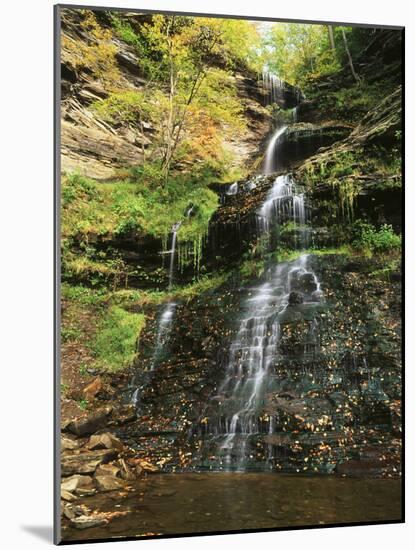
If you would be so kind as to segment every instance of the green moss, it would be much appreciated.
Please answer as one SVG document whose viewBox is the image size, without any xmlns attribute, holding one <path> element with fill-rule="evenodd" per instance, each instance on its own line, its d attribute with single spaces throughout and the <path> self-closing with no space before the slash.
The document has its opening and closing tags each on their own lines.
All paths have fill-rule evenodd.
<svg viewBox="0 0 415 550">
<path fill-rule="evenodd" d="M 179 263 L 181 267 L 193 261 L 195 268 L 199 266 L 203 239 L 207 232 L 209 221 L 218 206 L 218 197 L 214 192 L 194 181 L 193 176 L 176 177 L 166 184 L 151 188 L 148 182 L 149 173 L 140 172 L 135 174 L 133 180 L 100 183 L 76 174 L 67 176 L 62 183 L 62 240 L 64 255 L 64 267 L 71 276 L 88 272 L 109 276 L 123 269 L 117 264 L 109 263 L 83 253 L 70 256 L 73 243 L 87 243 L 97 235 L 102 237 L 121 236 L 126 234 L 149 235 L 162 239 L 166 249 L 168 237 L 174 224 L 181 223 L 177 233 L 179 248 Z M 192 211 L 190 216 L 185 215 L 191 205 Z"/>
<path fill-rule="evenodd" d="M 307 229 L 308 225 L 302 225 L 292 221 L 291 222 L 287 222 L 283 224 L 279 227 L 280 236 L 289 235 L 293 233 Z"/>
<path fill-rule="evenodd" d="M 308 186 L 312 187 L 317 184 L 326 183 L 332 187 L 335 197 L 334 205 L 339 214 L 345 219 L 352 221 L 354 216 L 354 203 L 355 199 L 361 191 L 363 186 L 369 179 L 376 184 L 377 189 L 397 188 L 401 186 L 401 156 L 399 147 L 386 148 L 372 145 L 367 147 L 356 147 L 352 150 L 341 148 L 333 148 L 327 153 L 323 153 L 306 162 L 298 174 L 298 179 Z"/>
<path fill-rule="evenodd" d="M 123 181 L 108 183 L 100 183 L 75 175 L 63 179 L 62 192 L 63 201 L 62 232 L 64 238 L 72 237 L 87 238 L 92 235 L 119 235 L 131 231 L 146 233 L 156 237 L 163 237 L 169 234 L 174 223 L 183 221 L 177 236 L 182 240 L 193 240 L 204 232 L 210 217 L 217 207 L 217 195 L 208 189 L 203 189 L 176 182 L 167 189 L 159 188 L 152 190 L 142 184 L 129 181 Z M 190 203 L 194 205 L 194 216 L 185 220 L 185 212 Z"/>
<path fill-rule="evenodd" d="M 67 326 L 69 327 L 64 326 L 61 330 L 61 338 L 62 342 L 74 341 L 79 340 L 82 336 L 82 332 L 78 327 L 74 326 Z"/>
<path fill-rule="evenodd" d="M 400 270 L 400 258 L 393 258 L 395 259 L 390 259 L 386 261 L 384 266 L 382 268 L 374 270 L 369 274 L 371 278 L 377 278 L 383 280 L 389 281 L 391 274 Z"/>
<path fill-rule="evenodd" d="M 96 365 L 101 369 L 111 371 L 119 370 L 129 366 L 133 361 L 136 355 L 139 337 L 142 330 L 145 324 L 145 315 L 136 313 L 131 313 L 118 306 L 111 306 L 106 312 L 98 325 L 96 334 L 89 346 L 96 358 Z"/>
<path fill-rule="evenodd" d="M 78 255 L 70 253 L 63 258 L 64 278 L 69 279 L 73 278 L 79 281 L 82 280 L 87 281 L 93 285 L 111 284 L 115 288 L 122 282 L 128 281 L 128 273 L 124 262 L 120 259 L 111 259 L 103 258 L 98 260 L 92 259 L 85 255 Z"/>
<path fill-rule="evenodd" d="M 139 45 L 139 39 L 137 35 L 129 22 L 122 19 L 122 17 L 113 12 L 109 12 L 111 20 L 111 24 L 113 28 L 116 35 L 122 40 L 128 44 L 135 46 Z"/>
<path fill-rule="evenodd" d="M 104 289 L 93 289 L 85 287 L 81 285 L 71 285 L 64 282 L 61 286 L 61 295 L 62 299 L 66 300 L 73 303 L 77 303 L 81 305 L 98 305 L 106 301 L 108 297 L 108 292 Z"/>
<path fill-rule="evenodd" d="M 63 283 L 61 292 L 63 303 L 61 333 L 63 342 L 72 341 L 77 342 L 85 351 L 83 355 L 84 359 L 79 367 L 81 375 L 89 367 L 103 371 L 115 371 L 128 367 L 133 361 L 136 354 L 141 331 L 144 327 L 146 318 L 143 313 L 132 313 L 114 303 L 111 297 L 114 293 L 99 289 L 91 289 L 80 286 L 73 286 Z"/>
<path fill-rule="evenodd" d="M 350 247 L 345 245 L 339 247 L 321 248 L 320 249 L 314 248 L 310 248 L 306 250 L 297 250 L 283 249 L 278 251 L 274 253 L 274 259 L 276 259 L 280 262 L 292 261 L 305 254 L 317 256 L 334 255 L 351 255 L 352 251 Z"/>
<path fill-rule="evenodd" d="M 81 410 L 87 410 L 89 403 L 87 399 L 81 399 L 78 401 L 78 405 Z"/>
<path fill-rule="evenodd" d="M 317 87 L 310 94 L 310 98 L 314 99 L 322 112 L 334 119 L 344 120 L 348 122 L 360 122 L 361 118 L 371 109 L 375 108 L 384 98 L 394 90 L 393 82 L 388 79 L 384 79 L 371 83 L 355 84 L 351 86 L 338 89 L 330 89 L 324 88 L 324 92 L 316 91 Z"/>
<path fill-rule="evenodd" d="M 153 308 L 162 303 L 172 299 L 184 301 L 188 301 L 204 293 L 213 291 L 224 283 L 231 274 L 227 273 L 219 273 L 212 276 L 205 276 L 194 282 L 184 287 L 174 287 L 171 292 L 151 291 L 124 289 L 113 291 L 87 288 L 80 285 L 74 286 L 67 283 L 63 283 L 61 292 L 64 305 L 62 321 L 62 340 L 67 341 L 76 341 L 90 351 L 92 357 L 79 367 L 83 369 L 87 366 L 104 371 L 113 371 L 121 370 L 127 367 L 133 362 L 137 352 L 139 339 L 146 322 L 146 316 L 143 312 L 133 313 L 129 309 Z"/>
<path fill-rule="evenodd" d="M 220 273 L 213 275 L 200 277 L 197 281 L 182 287 L 173 287 L 170 292 L 164 291 L 151 291 L 143 290 L 121 289 L 115 292 L 108 294 L 108 300 L 112 303 L 126 306 L 130 305 L 147 306 L 156 306 L 172 299 L 187 301 L 206 292 L 211 292 L 226 282 L 231 275 L 230 271 L 227 273 Z"/>
</svg>

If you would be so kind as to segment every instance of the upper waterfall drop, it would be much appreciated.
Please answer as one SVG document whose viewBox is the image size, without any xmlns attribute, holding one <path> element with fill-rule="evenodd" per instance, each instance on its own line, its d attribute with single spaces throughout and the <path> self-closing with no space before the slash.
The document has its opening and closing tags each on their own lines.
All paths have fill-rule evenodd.
<svg viewBox="0 0 415 550">
<path fill-rule="evenodd" d="M 276 75 L 267 71 L 268 70 L 263 70 L 262 77 L 263 89 L 264 95 L 266 99 L 267 104 L 276 103 L 280 101 L 284 101 L 284 94 L 286 89 L 286 85 L 284 81 Z"/>
<path fill-rule="evenodd" d="M 274 134 L 271 138 L 267 147 L 264 160 L 263 174 L 267 175 L 271 174 L 276 171 L 279 167 L 278 160 L 278 146 L 279 142 L 289 126 L 282 126 L 276 130 Z"/>
<path fill-rule="evenodd" d="M 265 105 L 277 106 L 284 109 L 292 109 L 292 124 L 298 123 L 298 112 L 299 106 L 305 96 L 300 89 L 286 82 L 276 75 L 264 69 L 262 75 L 262 92 L 264 97 Z M 282 126 L 278 125 L 270 139 L 266 149 L 264 160 L 262 168 L 262 173 L 266 175 L 272 174 L 283 167 L 282 159 L 278 157 L 278 147 L 284 139 L 288 126 L 286 125 Z"/>
</svg>

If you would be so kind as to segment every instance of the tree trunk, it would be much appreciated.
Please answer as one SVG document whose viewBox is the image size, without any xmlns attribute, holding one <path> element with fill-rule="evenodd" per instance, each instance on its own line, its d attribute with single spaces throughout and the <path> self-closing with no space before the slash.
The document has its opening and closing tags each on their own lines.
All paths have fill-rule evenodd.
<svg viewBox="0 0 415 550">
<path fill-rule="evenodd" d="M 175 74 L 175 69 L 172 50 L 172 40 L 170 36 L 170 22 L 169 24 L 166 33 L 168 44 L 169 68 L 169 109 L 167 122 L 165 150 L 164 154 L 162 170 L 166 181 L 170 170 L 171 156 L 172 156 L 171 152 L 173 140 L 174 124 L 174 103 L 176 83 Z"/>
<path fill-rule="evenodd" d="M 140 115 L 139 122 L 140 129 L 141 135 L 141 149 L 143 158 L 142 162 L 144 165 L 145 161 L 145 146 L 144 139 L 145 141 L 144 131 L 144 127 L 142 119 Z"/>
<path fill-rule="evenodd" d="M 354 68 L 352 57 L 350 52 L 346 35 L 344 29 L 341 29 L 343 39 L 346 52 L 348 58 L 349 64 L 352 74 L 354 78 L 357 83 L 360 83 L 361 81 L 360 77 L 357 74 Z"/>
<path fill-rule="evenodd" d="M 168 126 L 169 127 L 167 145 L 163 163 L 163 171 L 166 179 L 167 179 L 173 157 L 179 143 L 185 121 L 187 116 L 188 108 L 197 94 L 202 83 L 206 75 L 206 66 L 204 65 L 200 66 L 192 85 L 190 92 L 183 109 L 175 122 L 174 117 L 174 98 L 177 81 L 173 78 L 174 68 L 170 46 L 169 48 L 169 53 L 171 61 L 170 66 L 170 91 L 169 95 L 170 107 Z M 218 37 L 215 37 L 212 42 L 207 53 L 211 52 L 218 41 Z"/>
<path fill-rule="evenodd" d="M 335 52 L 336 47 L 335 49 L 334 34 L 333 27 L 332 25 L 328 25 L 328 29 L 330 45 L 333 52 Z"/>
</svg>

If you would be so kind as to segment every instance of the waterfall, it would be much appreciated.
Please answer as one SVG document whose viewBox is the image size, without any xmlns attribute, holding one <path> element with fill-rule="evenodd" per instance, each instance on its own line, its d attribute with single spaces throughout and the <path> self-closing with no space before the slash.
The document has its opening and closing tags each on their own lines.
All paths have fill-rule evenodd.
<svg viewBox="0 0 415 550">
<path fill-rule="evenodd" d="M 170 253 L 169 273 L 168 276 L 168 291 L 170 292 L 172 287 L 174 268 L 175 253 L 177 240 L 177 231 L 180 227 L 180 223 L 178 222 L 173 226 L 172 231 L 172 243 Z"/>
<path fill-rule="evenodd" d="M 154 371 L 158 363 L 161 354 L 165 346 L 168 341 L 172 326 L 175 310 L 177 304 L 173 301 L 170 300 L 162 309 L 158 320 L 156 338 L 154 349 L 151 361 L 150 371 Z M 170 254 L 168 277 L 168 292 L 171 292 L 174 275 L 175 258 L 177 239 L 177 232 L 181 225 L 181 222 L 176 222 L 172 227 L 171 249 L 167 252 Z M 134 390 L 131 396 L 131 403 L 136 406 L 138 405 L 140 391 L 143 387 L 137 386 Z M 193 206 L 191 204 L 185 213 L 186 217 L 190 216 L 193 210 Z"/>
<path fill-rule="evenodd" d="M 293 108 L 292 113 L 292 120 L 294 124 L 298 122 L 298 104 L 297 106 Z"/>
<path fill-rule="evenodd" d="M 231 343 L 225 378 L 215 399 L 220 401 L 218 416 L 220 420 L 214 428 L 217 452 L 221 460 L 222 468 L 244 470 L 251 459 L 251 440 L 263 431 L 260 418 L 267 396 L 275 381 L 275 377 L 272 373 L 272 367 L 278 359 L 279 353 L 278 347 L 281 332 L 280 319 L 291 303 L 297 303 L 299 293 L 304 304 L 310 304 L 321 300 L 320 284 L 316 276 L 308 266 L 308 254 L 303 254 L 293 262 L 272 265 L 267 269 L 264 282 L 251 290 L 250 295 L 242 305 L 243 314 L 236 335 Z M 260 233 L 266 235 L 276 226 L 288 219 L 299 225 L 300 239 L 299 245 L 302 249 L 306 244 L 306 232 L 304 228 L 306 221 L 306 210 L 304 196 L 288 174 L 276 178 L 274 183 L 257 213 L 258 225 Z M 274 418 L 269 416 L 267 433 L 272 435 L 274 427 Z M 271 448 L 267 448 L 270 458 Z M 315 330 L 312 324 L 310 331 Z"/>
<path fill-rule="evenodd" d="M 177 304 L 170 300 L 163 308 L 158 321 L 156 341 L 151 364 L 151 370 L 154 370 L 157 364 L 163 349 L 168 340 L 171 331 L 175 310 Z M 168 292 L 170 293 L 172 288 L 174 273 L 174 267 L 177 238 L 177 232 L 181 225 L 181 222 L 176 222 L 172 228 L 172 242 L 170 252 L 169 250 L 170 256 L 168 278 Z M 189 216 L 192 209 L 189 209 Z"/>
<path fill-rule="evenodd" d="M 262 75 L 263 89 L 264 95 L 266 99 L 266 104 L 271 104 L 275 103 L 284 99 L 285 87 L 285 82 L 283 81 L 276 75 L 264 70 Z"/>
<path fill-rule="evenodd" d="M 278 169 L 278 157 L 277 153 L 278 149 L 278 145 L 282 137 L 287 130 L 287 126 L 284 126 L 277 129 L 271 138 L 268 145 L 266 150 L 264 162 L 263 173 L 267 175 L 271 174 Z"/>
<path fill-rule="evenodd" d="M 257 213 L 257 224 L 260 229 L 260 233 L 265 233 L 269 232 L 270 224 L 277 220 L 281 220 L 282 216 L 286 216 L 287 204 L 288 202 L 292 202 L 294 198 L 293 189 L 293 183 L 290 177 L 286 175 L 282 176 L 278 176 Z"/>
<path fill-rule="evenodd" d="M 238 183 L 236 182 L 231 184 L 226 192 L 227 195 L 234 195 L 238 193 Z"/>
<path fill-rule="evenodd" d="M 291 292 L 299 287 L 298 281 L 306 279 L 308 275 L 315 276 L 307 267 L 308 254 L 304 254 L 290 264 L 280 264 L 269 269 L 265 282 L 260 285 L 245 302 L 244 307 L 246 312 L 240 322 L 239 329 L 230 347 L 230 356 L 226 371 L 226 378 L 218 393 L 223 402 L 220 413 L 224 415 L 227 429 L 224 433 L 216 432 L 219 443 L 218 453 L 222 459 L 222 465 L 226 468 L 244 470 L 250 458 L 250 440 L 263 431 L 260 426 L 260 419 L 267 401 L 267 395 L 272 389 L 275 377 L 272 373 L 272 367 L 278 359 L 278 348 L 281 331 L 279 318 L 289 306 Z M 268 435 L 273 433 L 274 421 L 271 415 L 268 420 Z M 312 303 L 314 299 L 311 292 L 304 295 L 304 303 Z M 316 281 L 315 289 L 320 285 Z"/>
</svg>

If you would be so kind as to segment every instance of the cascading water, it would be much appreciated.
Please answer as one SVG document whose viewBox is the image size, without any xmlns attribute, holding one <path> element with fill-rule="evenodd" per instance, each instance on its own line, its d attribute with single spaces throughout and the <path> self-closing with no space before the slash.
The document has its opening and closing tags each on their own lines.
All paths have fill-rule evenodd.
<svg viewBox="0 0 415 550">
<path fill-rule="evenodd" d="M 233 195 L 237 194 L 238 190 L 238 182 L 231 184 L 226 192 L 227 195 Z"/>
<path fill-rule="evenodd" d="M 266 105 L 270 105 L 277 103 L 281 106 L 286 106 L 284 99 L 287 92 L 287 84 L 275 75 L 264 70 L 262 75 L 263 91 Z M 279 144 L 284 138 L 288 126 L 283 126 L 277 128 L 270 140 L 266 150 L 263 168 L 263 173 L 267 175 L 272 174 L 283 166 L 278 160 L 276 153 Z M 304 96 L 298 88 L 291 87 L 295 102 L 292 111 L 292 121 L 294 124 L 298 122 L 298 108 L 300 103 Z M 294 104 L 292 102 L 290 106 Z"/>
<path fill-rule="evenodd" d="M 293 108 L 292 113 L 292 120 L 294 124 L 298 122 L 298 104 L 297 106 Z"/>
<path fill-rule="evenodd" d="M 154 370 L 159 362 L 160 356 L 164 348 L 168 341 L 172 326 L 175 310 L 177 304 L 173 301 L 169 301 L 163 308 L 158 321 L 156 338 L 153 355 L 151 360 L 150 371 Z M 181 222 L 177 222 L 172 227 L 172 235 L 171 248 L 169 252 L 170 256 L 168 278 L 168 292 L 171 293 L 174 275 L 174 268 L 177 238 L 177 232 L 181 225 Z M 131 404 L 138 405 L 139 393 L 142 388 L 138 386 L 133 392 L 131 398 Z M 194 206 L 190 206 L 186 213 L 186 217 L 190 216 Z"/>
<path fill-rule="evenodd" d="M 263 173 L 267 175 L 274 173 L 279 168 L 277 151 L 279 142 L 286 131 L 288 126 L 284 126 L 277 129 L 274 134 L 270 140 L 266 150 L 264 162 Z"/>
<path fill-rule="evenodd" d="M 273 415 L 265 413 L 270 394 L 278 388 L 279 381 L 274 368 L 280 355 L 281 321 L 291 305 L 301 303 L 304 309 L 322 300 L 320 283 L 308 264 L 308 254 L 303 253 L 295 261 L 288 263 L 269 262 L 261 284 L 248 290 L 248 297 L 242 304 L 242 313 L 237 332 L 230 346 L 225 378 L 213 400 L 213 413 L 208 430 L 211 438 L 209 448 L 215 459 L 219 461 L 219 468 L 243 470 L 252 466 L 256 443 L 261 434 L 273 435 L 276 423 Z M 293 222 L 295 230 L 295 247 L 302 251 L 308 247 L 307 207 L 304 194 L 289 175 L 281 175 L 276 178 L 263 203 L 256 213 L 258 236 L 266 241 L 267 251 L 271 252 L 273 232 L 278 232 L 282 223 Z M 279 167 L 278 147 L 288 126 L 283 126 L 275 131 L 267 147 L 263 169 L 265 176 L 274 173 Z M 264 75 L 264 84 L 269 87 L 273 99 L 277 81 Z M 317 324 L 313 319 L 309 325 L 309 340 L 316 341 Z M 272 463 L 273 447 L 268 445 L 268 462 Z M 292 118 L 296 120 L 296 111 Z"/>
<path fill-rule="evenodd" d="M 162 310 L 158 323 L 156 341 L 153 356 L 151 363 L 151 370 L 154 370 L 158 362 L 161 353 L 168 340 L 171 329 L 174 316 L 175 310 L 177 304 L 173 301 L 169 301 Z M 171 293 L 174 273 L 174 267 L 177 239 L 177 232 L 181 225 L 181 222 L 176 222 L 172 228 L 172 241 L 171 248 L 169 252 L 170 256 L 168 279 L 168 292 Z M 189 213 L 191 212 L 192 208 L 190 208 Z"/>
<path fill-rule="evenodd" d="M 266 99 L 267 104 L 272 104 L 284 99 L 285 83 L 277 76 L 267 71 L 263 71 L 262 78 L 264 95 Z"/>
<path fill-rule="evenodd" d="M 306 307 L 321 299 L 320 284 L 315 275 L 308 267 L 308 254 L 302 254 L 298 259 L 290 263 L 273 264 L 267 269 L 264 282 L 257 287 L 250 289 L 250 295 L 242 306 L 243 313 L 237 333 L 231 344 L 225 379 L 218 391 L 216 399 L 220 404 L 216 416 L 217 420 L 216 425 L 211 427 L 216 444 L 217 453 L 222 468 L 244 470 L 250 462 L 253 440 L 261 433 L 273 434 L 274 418 L 268 415 L 268 425 L 264 426 L 261 420 L 261 413 L 267 400 L 267 394 L 279 383 L 272 371 L 272 366 L 278 358 L 280 333 L 280 318 L 301 290 L 301 298 Z M 306 222 L 306 210 L 303 193 L 298 193 L 296 186 L 289 175 L 278 176 L 257 214 L 260 233 L 266 235 L 282 221 L 290 220 L 302 227 Z M 306 232 L 300 229 L 299 248 L 304 248 Z"/>
</svg>

